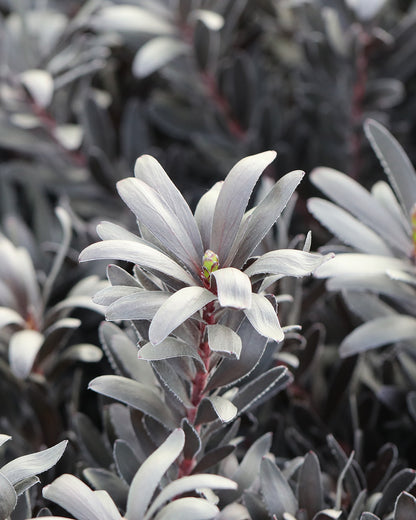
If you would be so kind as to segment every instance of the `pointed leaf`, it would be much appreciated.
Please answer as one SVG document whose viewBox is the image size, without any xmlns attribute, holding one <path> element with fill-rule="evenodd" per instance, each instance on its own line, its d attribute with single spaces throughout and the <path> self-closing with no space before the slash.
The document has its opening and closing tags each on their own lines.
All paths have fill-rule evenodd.
<svg viewBox="0 0 416 520">
<path fill-rule="evenodd" d="M 355 248 L 364 253 L 391 256 L 393 255 L 390 249 L 377 233 L 354 217 L 349 213 L 331 202 L 317 198 L 310 198 L 307 204 L 308 209 L 317 220 L 343 242 Z"/>
<path fill-rule="evenodd" d="M 204 398 L 199 406 L 195 424 L 200 424 L 213 421 L 219 418 L 224 423 L 229 422 L 235 418 L 237 414 L 237 407 L 227 399 L 223 397 L 214 395 Z"/>
<path fill-rule="evenodd" d="M 295 515 L 298 509 L 298 502 L 289 484 L 279 468 L 274 463 L 265 457 L 261 462 L 260 477 L 262 494 L 268 510 L 270 514 L 274 514 L 278 518 L 282 518 L 285 512 Z"/>
<path fill-rule="evenodd" d="M 99 493 L 109 495 L 104 491 L 93 491 L 79 479 L 72 475 L 64 474 L 56 479 L 53 483 L 47 486 L 43 490 L 43 497 L 54 502 L 66 510 L 78 520 L 122 520 L 121 516 L 118 512 L 117 508 L 112 501 L 112 507 L 104 507 L 103 503 L 99 500 Z"/>
<path fill-rule="evenodd" d="M 161 342 L 176 328 L 210 302 L 216 299 L 215 295 L 203 287 L 193 286 L 181 289 L 168 298 L 160 307 L 156 313 L 151 323 L 149 330 L 149 339 L 155 345 Z"/>
<path fill-rule="evenodd" d="M 278 342 L 282 341 L 284 338 L 284 334 L 279 322 L 277 314 L 273 306 L 268 299 L 261 295 L 253 292 L 252 297 L 252 302 L 251 307 L 244 310 L 245 315 L 257 332 L 265 337 L 270 338 Z"/>
<path fill-rule="evenodd" d="M 215 279 L 217 287 L 218 298 L 219 302 L 222 307 L 230 307 L 238 309 L 245 309 L 251 307 L 251 282 L 247 275 L 237 269 L 230 267 L 219 269 L 211 274 Z"/>
<path fill-rule="evenodd" d="M 151 343 L 146 344 L 138 351 L 138 358 L 150 361 L 154 361 L 179 357 L 190 357 L 195 359 L 199 364 L 201 368 L 205 371 L 204 364 L 195 346 L 191 346 L 178 339 L 168 337 L 156 346 Z"/>
<path fill-rule="evenodd" d="M 397 258 L 393 258 L 389 257 L 363 254 L 348 253 L 346 254 L 337 254 L 334 258 L 317 268 L 314 274 L 315 277 L 324 278 L 342 275 L 345 276 L 372 276 L 381 274 L 385 274 L 387 270 L 400 270 L 404 269 L 406 271 L 410 269 L 410 265 Z"/>
<path fill-rule="evenodd" d="M 62 441 L 54 446 L 39 452 L 26 455 L 17 458 L 11 461 L 1 468 L 1 472 L 14 486 L 21 481 L 44 472 L 54 466 L 61 457 L 66 447 L 68 441 Z"/>
<path fill-rule="evenodd" d="M 317 513 L 323 508 L 323 488 L 322 479 L 318 457 L 314 452 L 310 451 L 306 456 L 300 471 L 298 482 L 298 492 L 299 508 L 306 510 L 310 519 Z"/>
<path fill-rule="evenodd" d="M 160 447 L 155 450 L 145 461 L 138 470 L 131 484 L 127 503 L 127 507 L 125 515 L 126 520 L 134 520 L 144 517 L 146 510 L 162 477 L 168 469 L 174 462 L 180 454 L 184 445 L 185 436 L 182 430 L 176 428 L 169 436 Z"/>
<path fill-rule="evenodd" d="M 233 243 L 237 235 L 241 221 L 253 189 L 259 177 L 266 167 L 275 159 L 276 155 L 275 151 L 269 151 L 247 157 L 239 161 L 231 170 L 227 176 L 221 188 L 218 198 L 213 217 L 210 247 L 219 257 L 221 263 L 227 258 Z"/>
<path fill-rule="evenodd" d="M 105 376 L 100 376 L 92 380 L 89 384 L 89 389 L 117 400 L 143 412 L 169 428 L 175 427 L 175 422 L 171 412 L 166 406 L 159 396 L 152 388 L 133 380 L 118 376 L 107 375 Z"/>
<path fill-rule="evenodd" d="M 399 496 L 397 500 L 395 505 L 394 516 L 394 520 L 407 520 L 412 518 L 416 518 L 416 499 L 410 494 L 406 492 L 402 492 Z"/>
<path fill-rule="evenodd" d="M 225 264 L 241 268 L 264 237 L 279 217 L 305 173 L 299 170 L 288 173 L 277 182 L 265 197 L 244 222 L 235 240 Z"/>
<path fill-rule="evenodd" d="M 193 277 L 178 264 L 165 254 L 150 246 L 139 242 L 123 240 L 107 240 L 109 241 L 99 242 L 91 245 L 82 251 L 79 258 L 80 262 L 95 260 L 117 259 L 135 263 L 143 267 L 148 267 L 166 274 L 187 284 L 193 284 L 195 281 Z"/>
<path fill-rule="evenodd" d="M 416 173 L 410 161 L 402 147 L 389 131 L 376 121 L 368 118 L 364 126 L 365 132 L 393 187 L 403 207 L 405 215 L 410 215 L 413 206 L 416 200 Z"/>
<path fill-rule="evenodd" d="M 218 324 L 213 325 L 208 325 L 206 328 L 208 335 L 208 342 L 211 351 L 220 353 L 222 356 L 237 359 L 239 359 L 241 351 L 242 345 L 241 339 L 236 332 L 234 332 L 231 328 Z"/>
<path fill-rule="evenodd" d="M 15 376 L 19 378 L 26 378 L 29 374 L 32 368 L 35 359 L 45 339 L 42 333 L 35 330 L 27 329 L 17 332 L 11 337 L 9 345 L 9 359 L 10 367 Z"/>
<path fill-rule="evenodd" d="M 186 52 L 189 48 L 183 41 L 173 38 L 160 36 L 152 39 L 145 43 L 137 52 L 133 60 L 132 69 L 133 75 L 139 78 L 143 78 L 153 73 L 177 57 Z"/>
<path fill-rule="evenodd" d="M 109 320 L 152 320 L 154 316 L 164 302 L 169 298 L 170 294 L 169 292 L 159 291 L 136 290 L 131 294 L 121 297 L 107 308 L 106 317 Z"/>
<path fill-rule="evenodd" d="M 199 238 L 199 243 L 195 245 L 192 238 L 189 234 L 184 224 L 178 217 L 176 213 L 161 194 L 143 181 L 137 178 L 127 178 L 117 182 L 117 188 L 120 195 L 123 200 L 137 218 L 140 224 L 144 224 L 149 231 L 166 247 L 173 253 L 192 270 L 198 273 L 200 266 L 202 254 L 202 245 Z M 189 218 L 194 219 L 189 209 Z"/>
<path fill-rule="evenodd" d="M 183 520 L 212 520 L 219 511 L 217 507 L 206 500 L 199 498 L 188 497 L 175 500 L 162 509 L 155 518 L 155 520 L 170 520 L 177 518 Z"/>
<path fill-rule="evenodd" d="M 224 181 L 219 181 L 208 191 L 200 198 L 195 210 L 195 219 L 199 228 L 203 244 L 204 251 L 210 248 L 210 241 L 213 218 L 218 197 Z"/>
<path fill-rule="evenodd" d="M 340 347 L 340 356 L 345 357 L 363 352 L 373 348 L 379 347 L 387 344 L 405 340 L 410 340 L 416 338 L 416 318 L 409 316 L 392 315 L 394 316 L 385 316 L 369 321 L 358 327 L 343 340 Z"/>
<path fill-rule="evenodd" d="M 162 490 L 154 501 L 144 517 L 144 520 L 150 519 L 155 512 L 165 503 L 185 493 L 197 490 L 201 488 L 218 489 L 236 489 L 237 484 L 231 480 L 218 475 L 205 474 L 186 476 L 170 483 Z"/>
<path fill-rule="evenodd" d="M 309 275 L 322 264 L 328 260 L 332 260 L 333 254 L 325 256 L 315 253 L 291 249 L 280 249 L 282 250 L 271 251 L 261 256 L 244 271 L 249 276 L 253 276 L 257 274 L 273 274 L 281 276 L 290 276 L 299 277 Z"/>
</svg>

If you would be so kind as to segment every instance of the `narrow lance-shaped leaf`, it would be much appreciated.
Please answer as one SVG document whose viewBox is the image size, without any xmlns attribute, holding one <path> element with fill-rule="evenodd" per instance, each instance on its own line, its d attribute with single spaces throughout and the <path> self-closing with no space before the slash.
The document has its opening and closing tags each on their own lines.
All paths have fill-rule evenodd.
<svg viewBox="0 0 416 520">
<path fill-rule="evenodd" d="M 210 243 L 212 224 L 215 208 L 222 185 L 224 181 L 219 181 L 200 198 L 195 210 L 195 218 L 201 235 L 204 251 L 210 247 Z"/>
<path fill-rule="evenodd" d="M 155 490 L 164 474 L 180 454 L 184 445 L 185 436 L 182 430 L 176 428 L 169 436 L 160 447 L 155 450 L 145 461 L 138 470 L 131 484 L 127 504 L 127 508 L 125 516 L 126 520 L 134 520 L 144 517 L 146 510 L 151 500 Z"/>
<path fill-rule="evenodd" d="M 283 518 L 284 513 L 290 513 L 291 515 L 295 515 L 298 508 L 297 500 L 291 488 L 286 479 L 278 467 L 273 462 L 266 458 L 264 458 L 261 463 L 260 477 L 262 494 L 268 510 L 270 514 L 274 514 L 278 518 Z"/>
<path fill-rule="evenodd" d="M 220 261 L 227 258 L 240 226 L 241 221 L 253 189 L 259 177 L 266 167 L 275 159 L 276 155 L 275 151 L 269 151 L 247 157 L 239 161 L 231 170 L 225 179 L 218 197 L 213 218 L 210 244 L 210 248 L 218 254 Z"/>
<path fill-rule="evenodd" d="M 284 334 L 279 322 L 277 314 L 269 300 L 260 294 L 254 293 L 252 295 L 252 302 L 251 307 L 244 310 L 244 312 L 247 318 L 259 334 L 272 339 L 278 342 L 282 341 L 284 338 Z"/>
<path fill-rule="evenodd" d="M 145 290 L 140 292 L 136 291 L 132 294 L 127 295 L 120 298 L 108 307 L 106 313 L 106 318 L 109 320 L 152 320 L 154 316 L 163 303 L 169 298 L 170 293 L 162 291 L 149 291 Z"/>
<path fill-rule="evenodd" d="M 176 262 L 163 253 L 143 242 L 138 242 L 126 240 L 110 240 L 93 244 L 82 251 L 79 258 L 80 262 L 95 260 L 117 259 L 135 263 L 143 267 L 151 268 L 166 274 L 187 284 L 193 284 L 196 280 Z"/>
<path fill-rule="evenodd" d="M 146 344 L 138 351 L 138 358 L 150 361 L 154 361 L 179 357 L 190 357 L 195 359 L 199 364 L 201 368 L 205 371 L 204 364 L 196 348 L 174 338 L 168 337 L 156 346 L 151 343 Z"/>
<path fill-rule="evenodd" d="M 279 217 L 302 178 L 305 172 L 300 171 L 294 171 L 287 174 L 278 181 L 250 215 L 241 227 L 231 249 L 225 264 L 241 268 L 257 246 L 261 241 Z"/>
<path fill-rule="evenodd" d="M 345 357 L 363 352 L 373 348 L 379 347 L 387 344 L 405 340 L 413 340 L 416 336 L 416 318 L 409 316 L 392 315 L 394 316 L 385 316 L 371 320 L 358 327 L 345 338 L 341 344 L 340 349 L 340 356 Z"/>
<path fill-rule="evenodd" d="M 323 489 L 321 472 L 318 458 L 314 452 L 310 451 L 306 456 L 303 464 L 301 468 L 298 483 L 298 491 L 299 507 L 306 510 L 310 518 L 313 518 L 315 514 L 323 508 Z"/>
<path fill-rule="evenodd" d="M 149 339 L 155 346 L 162 341 L 176 328 L 195 313 L 212 301 L 216 299 L 215 295 L 203 287 L 194 286 L 184 288 L 178 291 L 162 304 L 156 313 L 151 323 L 149 330 Z"/>
<path fill-rule="evenodd" d="M 252 296 L 251 282 L 247 275 L 237 269 L 230 267 L 217 270 L 211 274 L 215 279 L 219 303 L 223 307 L 230 307 L 238 309 L 246 309 L 251 306 Z"/>
</svg>

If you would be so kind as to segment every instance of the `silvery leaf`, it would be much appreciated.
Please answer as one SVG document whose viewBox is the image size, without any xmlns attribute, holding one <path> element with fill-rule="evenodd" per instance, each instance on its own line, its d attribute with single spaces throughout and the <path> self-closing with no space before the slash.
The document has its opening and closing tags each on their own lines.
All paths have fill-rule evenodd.
<svg viewBox="0 0 416 520">
<path fill-rule="evenodd" d="M 323 508 L 323 486 L 319 460 L 316 454 L 312 450 L 306 455 L 300 470 L 298 482 L 297 494 L 299 502 L 299 508 L 306 510 L 310 518 L 311 518 Z"/>
<path fill-rule="evenodd" d="M 28 376 L 32 368 L 35 359 L 45 339 L 41 333 L 35 330 L 26 329 L 17 332 L 11 337 L 9 345 L 9 359 L 10 367 L 15 376 L 23 379 Z"/>
<path fill-rule="evenodd" d="M 201 197 L 196 207 L 194 216 L 199 228 L 203 244 L 204 251 L 205 250 L 209 249 L 210 245 L 211 233 L 213 217 L 217 200 L 223 184 L 223 181 L 219 181 Z"/>
<path fill-rule="evenodd" d="M 108 307 L 106 311 L 106 318 L 109 320 L 152 320 L 156 313 L 162 305 L 169 297 L 171 293 L 160 291 L 161 292 L 144 290 L 140 291 L 135 290 L 132 294 L 123 296 Z"/>
<path fill-rule="evenodd" d="M 284 338 L 284 333 L 280 325 L 277 314 L 273 306 L 268 299 L 263 296 L 253 292 L 252 297 L 251 307 L 244 310 L 245 315 L 257 332 L 265 337 L 270 338 L 278 342 L 282 341 Z"/>
<path fill-rule="evenodd" d="M 11 436 L 3 434 L 0 434 L 0 446 L 1 446 L 6 442 L 11 439 Z"/>
<path fill-rule="evenodd" d="M 168 337 L 156 346 L 151 343 L 146 344 L 138 351 L 138 358 L 143 360 L 154 361 L 179 357 L 191 357 L 197 361 L 201 369 L 205 370 L 204 364 L 196 348 L 174 338 Z"/>
<path fill-rule="evenodd" d="M 364 126 L 365 132 L 393 187 L 403 207 L 404 214 L 409 216 L 416 199 L 416 173 L 410 161 L 402 147 L 389 131 L 376 121 L 371 119 L 367 119 Z"/>
<path fill-rule="evenodd" d="M 199 406 L 195 424 L 200 424 L 213 421 L 219 418 L 224 423 L 229 422 L 235 418 L 237 414 L 237 407 L 232 402 L 225 398 L 217 395 L 212 395 L 204 398 Z"/>
<path fill-rule="evenodd" d="M 93 297 L 93 302 L 99 305 L 105 306 L 109 306 L 118 300 L 126 296 L 134 294 L 138 292 L 143 292 L 143 290 L 136 286 L 137 287 L 119 285 L 106 287 L 97 292 Z"/>
<path fill-rule="evenodd" d="M 36 104 L 45 109 L 50 103 L 52 99 L 54 90 L 54 84 L 52 76 L 47 71 L 39 69 L 29 69 L 20 74 L 20 80 L 26 88 Z"/>
<path fill-rule="evenodd" d="M 382 256 L 363 254 L 348 253 L 344 254 L 337 254 L 334 258 L 318 267 L 314 273 L 314 277 L 321 278 L 333 277 L 341 275 L 346 276 L 352 275 L 367 276 L 371 276 L 383 274 L 388 270 L 402 270 L 407 271 L 411 269 L 410 265 L 400 259 Z"/>
<path fill-rule="evenodd" d="M 193 277 L 172 259 L 163 253 L 144 243 L 137 242 L 126 240 L 110 240 L 93 244 L 82 251 L 79 258 L 80 262 L 95 260 L 116 259 L 134 263 L 144 267 L 148 267 L 162 272 L 187 284 L 193 284 L 195 281 Z"/>
<path fill-rule="evenodd" d="M 147 512 L 143 520 L 149 520 L 158 509 L 167 502 L 185 493 L 193 491 L 200 488 L 219 489 L 234 489 L 237 487 L 236 483 L 231 480 L 218 475 L 204 474 L 195 474 L 197 475 L 186 476 L 170 483 L 161 491 Z"/>
<path fill-rule="evenodd" d="M 393 255 L 390 249 L 382 239 L 373 230 L 362 223 L 349 213 L 338 206 L 326 200 L 317 198 L 310 198 L 307 203 L 308 209 L 317 220 L 335 235 L 343 242 L 355 248 L 364 253 L 391 256 Z"/>
<path fill-rule="evenodd" d="M 11 461 L 1 468 L 0 471 L 14 486 L 21 481 L 46 471 L 56 464 L 61 457 L 67 445 L 67 441 L 62 441 L 54 446 L 39 452 L 19 457 Z"/>
<path fill-rule="evenodd" d="M 165 473 L 174 462 L 180 454 L 184 445 L 185 438 L 183 430 L 175 429 L 169 436 L 142 464 L 133 479 L 130 488 L 125 516 L 126 520 L 135 520 L 138 518 L 143 518 L 155 491 Z"/>
<path fill-rule="evenodd" d="M 343 207 L 363 223 L 370 227 L 384 239 L 388 243 L 395 247 L 407 255 L 410 247 L 409 239 L 402 227 L 389 217 L 384 208 L 379 201 L 357 182 L 350 177 L 338 171 L 328 168 L 321 167 L 314 170 L 310 176 L 311 181 L 322 191 L 337 204 Z"/>
<path fill-rule="evenodd" d="M 196 9 L 191 12 L 192 18 L 196 18 L 200 20 L 205 24 L 207 28 L 213 31 L 219 31 L 223 27 L 225 22 L 223 17 L 217 12 L 205 9 Z"/>
<path fill-rule="evenodd" d="M 299 277 L 309 275 L 322 264 L 328 260 L 332 259 L 333 254 L 324 256 L 316 253 L 309 253 L 304 251 L 289 249 L 280 249 L 282 250 L 271 251 L 261 256 L 244 271 L 249 276 L 253 276 L 257 274 L 273 274 L 283 276 L 290 276 Z"/>
<path fill-rule="evenodd" d="M 411 226 L 409 218 L 403 211 L 401 204 L 398 201 L 392 189 L 388 183 L 384 181 L 378 181 L 372 186 L 371 191 L 372 195 L 380 202 L 391 217 L 393 219 L 404 228 L 407 233 L 411 233 Z"/>
<path fill-rule="evenodd" d="M 176 425 L 172 414 L 165 404 L 154 389 L 134 380 L 118 376 L 107 375 L 100 376 L 92 380 L 89 384 L 89 389 L 117 400 L 143 412 L 169 428 L 174 428 Z"/>
<path fill-rule="evenodd" d="M 117 224 L 111 222 L 105 221 L 101 221 L 97 226 L 96 230 L 98 235 L 102 241 L 111 240 L 130 240 L 135 241 L 139 243 L 145 243 L 150 246 L 154 246 L 148 243 L 140 237 L 129 231 Z"/>
<path fill-rule="evenodd" d="M 162 341 L 176 328 L 187 319 L 206 305 L 217 298 L 216 296 L 205 288 L 197 286 L 192 286 L 181 289 L 168 298 L 160 307 L 156 313 L 151 323 L 149 330 L 149 338 L 152 343 L 156 345 Z"/>
<path fill-rule="evenodd" d="M 217 507 L 206 500 L 200 498 L 190 497 L 180 498 L 170 503 L 159 512 L 155 518 L 155 520 L 171 520 L 174 518 L 179 518 L 182 520 L 212 520 L 219 511 Z"/>
<path fill-rule="evenodd" d="M 268 151 L 252 156 L 246 157 L 238 162 L 231 170 L 224 181 L 219 194 L 214 213 L 213 218 L 211 234 L 210 247 L 219 257 L 221 264 L 228 255 L 239 230 L 240 224 L 253 189 L 258 179 L 263 171 L 274 159 L 277 154 L 273 151 Z"/>
<path fill-rule="evenodd" d="M 192 271 L 199 272 L 202 255 L 202 245 L 199 237 L 199 243 L 195 243 L 186 226 L 187 220 L 182 221 L 170 204 L 171 200 L 165 200 L 161 193 L 140 179 L 131 177 L 122 180 L 117 183 L 117 188 L 121 198 L 135 215 L 140 223 L 145 225 L 148 230 L 166 247 L 182 261 Z M 189 210 L 189 217 L 194 221 L 191 211 Z"/>
<path fill-rule="evenodd" d="M 156 159 L 148 155 L 143 155 L 136 160 L 134 171 L 135 177 L 143 181 L 157 192 L 167 204 L 176 217 L 186 230 L 193 243 L 200 258 L 202 258 L 203 252 L 203 248 L 198 227 L 190 209 L 184 198 Z"/>
<path fill-rule="evenodd" d="M 236 267 L 241 268 L 264 237 L 279 217 L 303 176 L 304 172 L 298 171 L 294 171 L 287 174 L 278 181 L 244 222 L 240 229 L 225 263 Z"/>
<path fill-rule="evenodd" d="M 109 495 L 104 491 L 93 491 L 79 479 L 72 475 L 64 474 L 43 489 L 43 496 L 47 499 L 53 501 L 66 510 L 78 520 L 123 520 L 117 508 L 111 499 L 106 502 L 105 507 L 99 496 L 104 494 L 110 499 Z"/>
<path fill-rule="evenodd" d="M 0 518 L 7 519 L 15 508 L 17 503 L 17 495 L 15 490 L 13 486 L 9 480 L 0 472 Z"/>
<path fill-rule="evenodd" d="M 137 34 L 141 33 L 158 35 L 163 34 L 169 35 L 175 32 L 175 27 L 159 16 L 151 12 L 147 9 L 131 5 L 124 5 L 111 5 L 103 7 L 92 17 L 91 22 L 92 26 L 95 30 L 104 32 L 115 31 L 123 33 L 133 33 Z"/>
<path fill-rule="evenodd" d="M 411 518 L 416 516 L 416 499 L 410 494 L 404 491 L 398 496 L 395 504 L 394 515 L 394 520 L 407 520 Z"/>
<path fill-rule="evenodd" d="M 211 275 L 215 278 L 219 303 L 223 307 L 230 307 L 238 309 L 245 309 L 250 307 L 252 297 L 250 280 L 246 274 L 232 267 L 226 267 L 213 272 Z"/>
<path fill-rule="evenodd" d="M 132 66 L 132 72 L 135 77 L 142 78 L 148 76 L 187 51 L 190 48 L 183 42 L 175 38 L 161 36 L 152 39 L 145 43 L 137 52 L 134 58 Z"/>
<path fill-rule="evenodd" d="M 416 318 L 410 316 L 398 315 L 392 316 L 385 316 L 369 321 L 358 327 L 345 338 L 341 344 L 339 353 L 343 357 L 345 357 L 356 354 L 391 343 L 406 340 L 414 339 L 416 336 Z"/>
<path fill-rule="evenodd" d="M 275 514 L 278 518 L 282 518 L 285 512 L 295 515 L 298 509 L 298 502 L 289 484 L 278 467 L 268 459 L 264 458 L 261 462 L 260 477 L 262 495 L 270 514 Z"/>
<path fill-rule="evenodd" d="M 241 339 L 238 334 L 228 327 L 218 324 L 213 325 L 207 325 L 206 329 L 208 336 L 208 343 L 211 351 L 220 353 L 222 356 L 237 359 L 240 357 L 242 345 Z"/>
<path fill-rule="evenodd" d="M 25 322 L 21 315 L 19 314 L 14 310 L 7 307 L 0 307 L 0 328 L 4 327 L 11 324 L 22 325 L 24 325 Z"/>
</svg>

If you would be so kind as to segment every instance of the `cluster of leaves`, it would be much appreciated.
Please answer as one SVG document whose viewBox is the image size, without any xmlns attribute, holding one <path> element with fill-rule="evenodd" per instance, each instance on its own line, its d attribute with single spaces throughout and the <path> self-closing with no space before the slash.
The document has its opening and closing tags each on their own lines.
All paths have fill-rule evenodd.
<svg viewBox="0 0 416 520">
<path fill-rule="evenodd" d="M 7 397 L 0 401 L 0 519 L 23 520 L 31 517 L 93 519 L 267 520 L 405 520 L 416 517 L 415 448 L 413 434 L 416 417 L 415 299 L 416 187 L 414 135 L 415 39 L 416 10 L 412 1 L 357 0 L 277 2 L 273 0 L 92 0 L 0 1 L 0 395 Z M 311 252 L 310 226 L 322 247 L 319 253 Z M 328 236 L 313 217 L 337 237 L 326 244 Z M 384 167 L 391 187 L 382 178 L 376 155 Z M 319 199 L 316 187 L 334 202 Z"/>
</svg>

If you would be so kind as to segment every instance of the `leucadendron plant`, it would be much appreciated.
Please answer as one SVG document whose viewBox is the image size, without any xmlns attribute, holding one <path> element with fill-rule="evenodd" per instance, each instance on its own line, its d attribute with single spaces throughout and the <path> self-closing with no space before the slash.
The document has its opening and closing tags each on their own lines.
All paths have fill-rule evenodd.
<svg viewBox="0 0 416 520">
<path fill-rule="evenodd" d="M 135 164 L 135 177 L 122 180 L 117 185 L 120 196 L 136 216 L 141 237 L 114 224 L 103 222 L 97 228 L 102 241 L 86 248 L 80 255 L 81 261 L 112 258 L 133 263 L 133 274 L 115 265 L 109 265 L 107 273 L 111 286 L 97 293 L 94 302 L 106 306 L 106 319 L 112 321 L 127 320 L 133 323 L 135 334 L 108 323 L 102 324 L 101 333 L 103 346 L 118 374 L 101 376 L 90 382 L 90 389 L 120 401 L 142 412 L 145 430 L 152 432 L 152 442 L 179 426 L 184 427 L 187 448 L 179 464 L 179 475 L 183 476 L 213 466 L 230 453 L 230 442 L 235 436 L 235 430 L 224 445 L 219 444 L 227 424 L 285 387 L 292 379 L 285 366 L 270 366 L 271 355 L 283 341 L 285 329 L 279 323 L 276 306 L 279 295 L 267 294 L 268 279 L 275 281 L 286 276 L 300 277 L 310 274 L 328 258 L 320 254 L 288 249 L 269 251 L 259 257 L 252 256 L 257 246 L 277 220 L 303 176 L 302 172 L 294 171 L 281 178 L 257 206 L 246 211 L 252 191 L 262 172 L 275 159 L 275 152 L 269 151 L 244 158 L 234 166 L 224 181 L 216 184 L 199 201 L 194 214 L 158 162 L 151 156 L 141 156 Z M 240 485 L 236 496 L 241 495 L 245 485 Z"/>
</svg>

